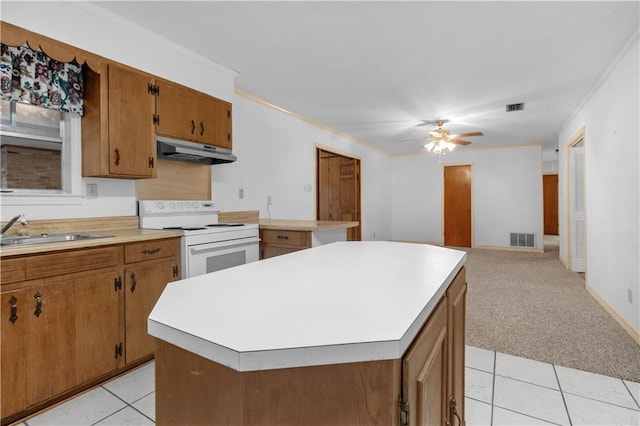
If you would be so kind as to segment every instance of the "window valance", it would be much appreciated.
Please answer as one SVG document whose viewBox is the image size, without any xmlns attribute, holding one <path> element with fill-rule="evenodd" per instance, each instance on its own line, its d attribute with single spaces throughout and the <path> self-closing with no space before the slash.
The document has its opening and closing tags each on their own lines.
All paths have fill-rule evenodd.
<svg viewBox="0 0 640 426">
<path fill-rule="evenodd" d="M 83 81 L 82 66 L 75 61 L 69 62 L 60 62 L 50 57 L 41 51 L 32 49 L 26 44 L 14 47 L 0 43 L 0 99 L 27 103 L 61 111 L 83 115 Z"/>
</svg>

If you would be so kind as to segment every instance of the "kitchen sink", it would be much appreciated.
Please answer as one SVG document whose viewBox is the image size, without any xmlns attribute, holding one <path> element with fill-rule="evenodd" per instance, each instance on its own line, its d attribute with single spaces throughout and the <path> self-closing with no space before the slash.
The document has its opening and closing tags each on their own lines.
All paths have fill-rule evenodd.
<svg viewBox="0 0 640 426">
<path fill-rule="evenodd" d="M 101 234 L 79 233 L 65 233 L 61 234 L 44 234 L 37 236 L 3 237 L 5 238 L 0 239 L 0 246 L 6 246 L 27 245 L 49 243 L 72 241 L 85 240 L 109 237 L 109 235 Z"/>
</svg>

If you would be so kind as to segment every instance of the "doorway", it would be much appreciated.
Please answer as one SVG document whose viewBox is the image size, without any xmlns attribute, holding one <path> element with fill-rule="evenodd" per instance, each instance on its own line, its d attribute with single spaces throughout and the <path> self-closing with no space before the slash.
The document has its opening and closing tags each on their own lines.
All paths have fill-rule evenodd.
<svg viewBox="0 0 640 426">
<path fill-rule="evenodd" d="M 359 226 L 347 229 L 347 241 L 361 241 L 361 199 L 360 160 L 355 158 L 318 148 L 316 152 L 316 176 L 317 198 L 316 202 L 317 220 L 352 221 L 359 221 Z"/>
<path fill-rule="evenodd" d="M 444 245 L 456 247 L 472 247 L 472 201 L 471 197 L 472 177 L 471 165 L 456 165 L 454 166 L 444 166 L 443 170 L 444 192 L 443 196 L 444 200 L 443 205 L 444 213 Z"/>
<path fill-rule="evenodd" d="M 559 222 L 558 219 L 558 174 L 545 174 L 543 177 L 543 190 L 544 232 L 545 235 L 558 235 Z"/>
</svg>

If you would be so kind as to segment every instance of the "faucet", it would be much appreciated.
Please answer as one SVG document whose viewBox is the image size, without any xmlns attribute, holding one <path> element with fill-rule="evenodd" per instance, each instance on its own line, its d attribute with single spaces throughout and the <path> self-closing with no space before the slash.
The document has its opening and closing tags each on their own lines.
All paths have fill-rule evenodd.
<svg viewBox="0 0 640 426">
<path fill-rule="evenodd" d="M 0 233 L 0 237 L 4 237 L 5 236 L 5 232 L 9 230 L 10 227 L 23 215 L 18 215 L 14 217 L 6 224 L 6 225 L 1 228 Z"/>
</svg>

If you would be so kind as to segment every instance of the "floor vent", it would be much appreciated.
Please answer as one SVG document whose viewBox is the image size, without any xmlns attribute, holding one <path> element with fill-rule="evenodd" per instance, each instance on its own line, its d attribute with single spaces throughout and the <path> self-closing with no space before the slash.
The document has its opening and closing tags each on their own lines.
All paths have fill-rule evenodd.
<svg viewBox="0 0 640 426">
<path fill-rule="evenodd" d="M 525 110 L 524 109 L 524 103 L 517 103 L 513 104 L 507 104 L 506 107 L 506 112 L 519 111 Z"/>
<path fill-rule="evenodd" d="M 535 248 L 535 234 L 531 233 L 510 233 L 510 247 L 520 247 Z"/>
</svg>

